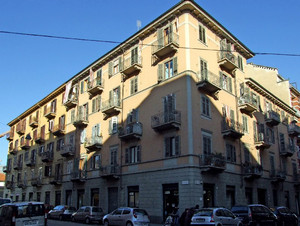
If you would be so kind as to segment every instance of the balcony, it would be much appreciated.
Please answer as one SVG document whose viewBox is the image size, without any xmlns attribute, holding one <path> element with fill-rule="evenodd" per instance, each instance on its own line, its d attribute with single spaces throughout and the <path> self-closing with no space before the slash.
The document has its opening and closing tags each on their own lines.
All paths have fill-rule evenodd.
<svg viewBox="0 0 300 226">
<path fill-rule="evenodd" d="M 115 99 L 110 99 L 106 101 L 102 102 L 102 104 L 101 111 L 107 116 L 118 114 L 121 110 L 121 103 L 119 98 Z"/>
<path fill-rule="evenodd" d="M 222 134 L 224 138 L 230 138 L 235 140 L 236 139 L 240 139 L 244 134 L 242 129 L 242 125 L 240 123 L 236 122 L 233 120 L 227 118 L 223 118 L 222 123 Z"/>
<path fill-rule="evenodd" d="M 13 133 L 11 132 L 6 134 L 6 138 L 8 141 L 12 141 L 14 137 Z"/>
<path fill-rule="evenodd" d="M 151 126 L 156 132 L 160 132 L 173 129 L 180 129 L 181 123 L 181 112 L 180 112 L 176 110 L 173 112 L 160 113 L 152 116 L 151 119 Z"/>
<path fill-rule="evenodd" d="M 102 93 L 104 89 L 104 84 L 102 79 L 97 77 L 97 78 L 93 80 L 88 83 L 88 88 L 87 92 L 89 93 L 89 97 L 91 98 L 96 95 Z"/>
<path fill-rule="evenodd" d="M 41 134 L 37 134 L 37 135 L 34 139 L 36 144 L 41 144 L 45 143 L 45 134 L 43 133 L 39 133 Z"/>
<path fill-rule="evenodd" d="M 17 187 L 20 188 L 25 189 L 26 188 L 26 184 L 24 182 L 26 181 L 20 180 L 17 182 Z"/>
<path fill-rule="evenodd" d="M 100 172 L 100 176 L 107 179 L 119 179 L 120 175 L 120 166 L 116 165 L 108 165 L 110 166 L 101 167 Z"/>
<path fill-rule="evenodd" d="M 295 146 L 293 145 L 283 145 L 285 146 L 281 146 L 280 149 L 280 156 L 286 157 L 290 157 L 294 154 L 295 150 Z"/>
<path fill-rule="evenodd" d="M 28 150 L 30 147 L 30 140 L 22 140 L 24 141 L 21 140 L 20 148 L 23 150 Z"/>
<path fill-rule="evenodd" d="M 9 167 L 5 166 L 3 166 L 2 171 L 5 173 L 9 173 L 10 171 Z"/>
<path fill-rule="evenodd" d="M 64 145 L 60 152 L 61 156 L 65 157 L 74 156 L 75 152 L 75 145 L 69 144 L 65 145 Z"/>
<path fill-rule="evenodd" d="M 219 54 L 219 56 L 218 63 L 219 63 L 221 67 L 225 68 L 227 71 L 231 72 L 237 68 L 238 68 L 237 58 L 235 56 L 232 52 L 224 50 L 221 50 Z"/>
<path fill-rule="evenodd" d="M 14 187 L 14 182 L 12 181 L 6 181 L 5 185 L 7 189 L 13 189 Z"/>
<path fill-rule="evenodd" d="M 16 128 L 16 133 L 20 135 L 20 136 L 25 134 L 25 127 L 20 125 L 19 124 Z"/>
<path fill-rule="evenodd" d="M 65 125 L 58 124 L 54 126 L 52 130 L 52 134 L 55 136 L 61 136 L 65 135 Z"/>
<path fill-rule="evenodd" d="M 53 107 L 50 106 L 50 107 L 45 108 L 44 115 L 46 118 L 50 120 L 51 119 L 55 118 L 56 114 L 55 108 L 54 110 Z"/>
<path fill-rule="evenodd" d="M 63 104 L 66 108 L 68 110 L 73 108 L 77 106 L 78 102 L 78 96 L 74 94 L 70 94 L 68 98 Z"/>
<path fill-rule="evenodd" d="M 41 187 L 43 185 L 42 182 L 42 178 L 32 178 L 31 181 L 31 185 L 34 187 Z"/>
<path fill-rule="evenodd" d="M 95 136 L 87 139 L 87 143 L 85 145 L 86 150 L 87 148 L 87 153 L 89 153 L 97 151 L 102 149 L 103 141 L 103 140 L 102 136 Z"/>
<path fill-rule="evenodd" d="M 55 175 L 50 178 L 50 182 L 49 183 L 53 185 L 61 185 L 62 183 L 62 176 L 63 175 L 59 174 L 56 173 Z"/>
<path fill-rule="evenodd" d="M 76 127 L 86 127 L 88 124 L 88 115 L 84 114 L 81 114 L 77 115 L 77 116 L 74 121 L 73 124 Z"/>
<path fill-rule="evenodd" d="M 138 73 L 141 70 L 142 66 L 142 57 L 137 55 L 135 55 L 126 59 L 123 63 L 123 70 L 120 72 L 123 73 L 125 75 L 125 79 L 134 73 Z"/>
<path fill-rule="evenodd" d="M 32 158 L 29 158 L 26 160 L 25 161 L 26 166 L 31 167 L 36 165 L 36 159 Z"/>
<path fill-rule="evenodd" d="M 41 161 L 44 162 L 52 162 L 53 160 L 53 151 L 46 151 L 42 153 L 41 157 Z"/>
<path fill-rule="evenodd" d="M 245 112 L 251 114 L 256 111 L 257 111 L 258 107 L 258 103 L 256 99 L 254 98 L 249 94 L 244 94 L 244 95 L 239 97 L 238 104 L 239 107 L 242 112 Z"/>
<path fill-rule="evenodd" d="M 252 179 L 256 179 L 261 177 L 263 173 L 263 169 L 261 165 L 257 164 L 252 164 L 248 162 L 244 162 L 242 166 L 244 178 L 247 179 L 251 180 Z"/>
<path fill-rule="evenodd" d="M 141 137 L 143 132 L 143 128 L 142 123 L 138 122 L 133 122 L 135 123 L 131 123 L 125 126 L 125 128 L 123 128 L 119 129 L 118 135 L 121 140 L 126 141 L 134 140 L 142 138 Z"/>
<path fill-rule="evenodd" d="M 277 183 L 282 182 L 286 180 L 286 173 L 284 171 L 276 170 L 271 170 L 270 172 L 270 176 L 272 183 Z"/>
<path fill-rule="evenodd" d="M 277 126 L 280 122 L 280 116 L 277 112 L 270 110 L 266 112 L 265 115 L 265 121 L 268 126 Z"/>
<path fill-rule="evenodd" d="M 271 145 L 271 139 L 270 137 L 265 135 L 265 133 L 257 133 L 259 134 L 255 134 L 254 138 L 254 142 L 257 149 L 266 149 L 270 147 Z"/>
<path fill-rule="evenodd" d="M 212 154 L 208 154 L 202 155 L 200 157 L 200 168 L 203 170 L 200 172 L 207 172 L 211 173 L 216 174 L 223 172 L 226 168 L 226 163 L 225 158 L 222 153 L 210 153 Z"/>
<path fill-rule="evenodd" d="M 39 127 L 38 126 L 38 121 L 37 117 L 33 117 L 31 118 L 30 118 L 29 122 L 29 126 L 33 128 Z"/>
<path fill-rule="evenodd" d="M 289 135 L 294 137 L 295 136 L 299 136 L 300 134 L 300 128 L 297 124 L 293 123 L 289 125 L 288 126 L 288 133 Z"/>
<path fill-rule="evenodd" d="M 17 162 L 19 163 L 14 164 L 13 168 L 16 170 L 22 170 L 23 164 L 22 162 Z"/>
<path fill-rule="evenodd" d="M 198 75 L 198 79 L 199 79 L 196 85 L 199 90 L 202 90 L 208 94 L 213 96 L 213 97 L 221 90 L 220 77 L 213 73 L 207 70 L 204 70 L 200 72 L 202 73 Z"/>
<path fill-rule="evenodd" d="M 76 171 L 72 172 L 71 177 L 71 181 L 76 182 L 85 182 L 87 177 L 87 172 L 84 170 L 74 170 Z"/>
<path fill-rule="evenodd" d="M 175 33 L 171 32 L 173 33 L 169 33 L 169 35 L 165 35 L 164 37 L 160 38 L 152 44 L 152 55 L 159 59 L 160 59 L 167 55 L 171 53 L 176 52 L 179 47 L 179 36 Z"/>
</svg>

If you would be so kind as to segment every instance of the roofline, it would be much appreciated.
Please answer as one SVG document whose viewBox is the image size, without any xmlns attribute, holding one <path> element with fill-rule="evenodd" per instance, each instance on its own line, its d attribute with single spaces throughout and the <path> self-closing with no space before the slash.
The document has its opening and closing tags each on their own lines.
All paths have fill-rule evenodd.
<svg viewBox="0 0 300 226">
<path fill-rule="evenodd" d="M 197 9 L 219 26 L 220 30 L 224 32 L 223 36 L 227 36 L 231 38 L 234 42 L 239 44 L 247 53 L 248 57 L 245 57 L 248 59 L 254 56 L 255 54 L 224 27 L 219 22 L 196 3 L 192 0 L 182 0 L 159 16 L 140 30 L 135 33 L 108 52 L 100 57 L 80 71 L 52 92 L 14 119 L 7 124 L 7 125 L 11 127 L 23 118 L 30 114 L 46 103 L 51 99 L 56 96 L 63 92 L 66 84 L 71 81 L 76 81 L 80 79 L 88 74 L 90 68 L 96 69 L 107 61 L 113 59 L 115 54 L 125 48 L 128 48 L 134 41 L 138 41 L 140 37 L 139 36 L 143 37 L 143 33 L 148 30 L 157 29 L 162 24 L 159 21 L 165 17 L 165 19 L 170 19 L 167 17 L 174 16 L 169 13 L 181 13 L 183 10 L 190 9 L 188 10 Z M 195 10 L 192 12 L 196 13 Z"/>
</svg>

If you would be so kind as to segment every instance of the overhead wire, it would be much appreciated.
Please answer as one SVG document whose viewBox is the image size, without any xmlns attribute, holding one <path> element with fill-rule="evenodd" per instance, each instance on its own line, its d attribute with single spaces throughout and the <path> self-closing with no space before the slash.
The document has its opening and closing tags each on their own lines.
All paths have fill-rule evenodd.
<svg viewBox="0 0 300 226">
<path fill-rule="evenodd" d="M 103 40 L 95 39 L 83 38 L 71 37 L 52 35 L 29 33 L 20 32 L 8 31 L 0 30 L 0 33 L 5 34 L 18 35 L 27 36 L 38 37 L 49 38 L 58 39 L 71 40 L 78 41 L 93 42 L 102 43 L 119 44 L 126 43 L 126 42 L 115 41 L 109 40 Z M 296 57 L 300 57 L 300 54 L 294 53 L 290 53 L 262 52 L 252 52 L 256 55 L 266 55 L 281 56 Z M 220 52 L 221 51 L 227 51 L 225 50 L 216 49 L 212 49 L 193 47 L 187 47 L 179 46 L 178 48 L 195 50 L 212 51 Z M 150 46 L 157 46 L 159 45 L 149 44 L 143 44 L 141 45 Z M 131 44 L 129 43 L 127 43 L 127 44 Z M 236 51 L 231 51 L 234 52 Z"/>
</svg>

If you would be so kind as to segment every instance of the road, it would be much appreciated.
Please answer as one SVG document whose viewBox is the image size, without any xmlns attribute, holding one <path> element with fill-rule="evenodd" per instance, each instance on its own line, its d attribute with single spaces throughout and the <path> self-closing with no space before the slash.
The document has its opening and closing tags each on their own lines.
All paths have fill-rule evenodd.
<svg viewBox="0 0 300 226">
<path fill-rule="evenodd" d="M 48 219 L 48 223 L 47 226 L 87 226 L 87 224 L 75 222 L 67 221 L 52 220 Z M 150 226 L 160 226 L 162 225 L 154 224 L 150 224 Z M 89 225 L 94 226 L 95 226 L 100 224 L 94 223 Z"/>
</svg>

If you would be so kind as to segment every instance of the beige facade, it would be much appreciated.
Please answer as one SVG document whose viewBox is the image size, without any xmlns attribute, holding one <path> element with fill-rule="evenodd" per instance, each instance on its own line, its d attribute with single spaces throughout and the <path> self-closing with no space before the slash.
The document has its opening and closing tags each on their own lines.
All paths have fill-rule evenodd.
<svg viewBox="0 0 300 226">
<path fill-rule="evenodd" d="M 192 1 L 182 1 L 171 9 L 73 77 L 46 97 L 9 123 L 11 129 L 6 178 L 6 195 L 16 200 L 40 200 L 52 205 L 63 203 L 77 207 L 84 205 L 98 205 L 108 212 L 119 206 L 137 206 L 147 209 L 153 222 L 161 222 L 167 211 L 178 205 L 181 211 L 196 204 L 203 206 L 231 206 L 236 204 L 261 203 L 271 206 L 286 205 L 297 211 L 299 198 L 296 147 L 296 138 L 299 134 L 299 127 L 294 124 L 297 115 L 291 104 L 288 81 L 282 81 L 276 70 L 246 63 L 254 54 L 199 6 Z"/>
</svg>

